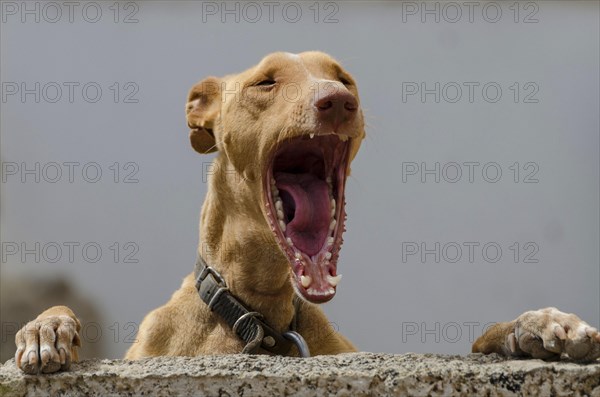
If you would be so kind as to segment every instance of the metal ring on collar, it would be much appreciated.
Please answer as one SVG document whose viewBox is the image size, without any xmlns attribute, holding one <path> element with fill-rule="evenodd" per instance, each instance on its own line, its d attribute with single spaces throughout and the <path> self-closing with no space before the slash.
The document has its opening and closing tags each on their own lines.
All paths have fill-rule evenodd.
<svg viewBox="0 0 600 397">
<path fill-rule="evenodd" d="M 288 331 L 282 334 L 287 339 L 293 342 L 297 347 L 301 357 L 310 357 L 310 352 L 307 344 L 303 337 L 299 333 L 295 331 Z"/>
<path fill-rule="evenodd" d="M 216 302 L 218 297 L 224 292 L 229 290 L 229 288 L 225 286 L 222 286 L 217 290 L 210 300 L 208 304 L 209 309 L 212 311 L 213 309 L 213 307 Z"/>
<path fill-rule="evenodd" d="M 237 319 L 232 328 L 233 332 L 237 334 L 237 329 L 240 325 L 242 321 L 249 317 L 252 317 L 263 318 L 263 315 L 257 312 L 249 312 L 244 314 L 239 318 Z"/>
</svg>

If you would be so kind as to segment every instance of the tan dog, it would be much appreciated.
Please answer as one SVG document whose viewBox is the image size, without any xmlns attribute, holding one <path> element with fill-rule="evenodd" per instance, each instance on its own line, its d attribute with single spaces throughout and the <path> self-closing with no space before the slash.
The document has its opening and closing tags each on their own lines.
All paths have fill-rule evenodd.
<svg viewBox="0 0 600 397">
<path fill-rule="evenodd" d="M 318 51 L 300 54 L 275 53 L 266 57 L 256 66 L 238 75 L 205 79 L 191 89 L 186 109 L 192 147 L 200 153 L 218 151 L 201 215 L 199 256 L 215 271 L 205 269 L 201 260 L 195 273 L 186 277 L 181 287 L 167 304 L 148 314 L 141 325 L 137 341 L 126 354 L 127 359 L 164 355 L 191 356 L 249 351 L 263 353 L 282 340 L 265 336 L 270 332 L 277 337 L 292 328 L 303 337 L 312 355 L 331 354 L 355 351 L 354 346 L 340 334 L 332 331 L 318 304 L 334 297 L 340 277 L 337 273 L 337 260 L 344 230 L 345 212 L 344 190 L 351 163 L 365 135 L 363 118 L 356 85 L 352 77 L 331 57 Z M 476 341 L 472 350 L 547 358 L 565 352 L 578 359 L 591 360 L 600 356 L 600 334 L 575 316 L 562 313 L 554 309 L 526 313 L 513 322 L 497 324 Z M 71 310 L 63 306 L 49 309 L 23 328 L 16 336 L 16 364 L 27 373 L 50 372 L 68 368 L 79 344 L 79 322 Z M 225 297 L 234 297 L 248 309 L 245 316 L 236 315 L 234 326 L 217 311 Z M 207 299 L 201 297 L 205 279 L 213 279 Z M 298 355 L 298 350 L 293 347 L 280 350 L 281 354 Z M 244 340 L 239 324 L 252 334 Z M 263 327 L 249 321 L 260 317 Z"/>
</svg>

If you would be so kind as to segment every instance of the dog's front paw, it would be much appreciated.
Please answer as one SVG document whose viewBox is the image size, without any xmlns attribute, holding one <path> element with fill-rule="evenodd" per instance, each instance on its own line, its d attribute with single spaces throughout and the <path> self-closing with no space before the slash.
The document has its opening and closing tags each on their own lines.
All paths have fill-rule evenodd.
<svg viewBox="0 0 600 397">
<path fill-rule="evenodd" d="M 600 334 L 597 329 L 591 326 L 574 314 L 564 313 L 553 307 L 527 312 L 516 318 L 514 332 L 509 334 L 506 343 L 513 354 L 520 354 L 524 353 L 534 358 L 546 359 L 559 358 L 561 354 L 565 353 L 572 359 L 583 362 L 593 361 L 600 357 Z"/>
<path fill-rule="evenodd" d="M 69 369 L 72 360 L 77 360 L 75 347 L 81 346 L 78 332 L 80 325 L 78 321 L 69 315 L 52 315 L 31 321 L 18 331 L 15 338 L 17 349 L 15 356 L 16 365 L 27 374 L 50 373 Z"/>
</svg>

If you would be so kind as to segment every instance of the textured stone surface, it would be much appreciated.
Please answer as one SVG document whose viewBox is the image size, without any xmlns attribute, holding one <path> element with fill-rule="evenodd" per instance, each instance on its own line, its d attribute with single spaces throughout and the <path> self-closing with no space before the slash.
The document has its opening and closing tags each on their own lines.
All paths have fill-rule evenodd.
<svg viewBox="0 0 600 397">
<path fill-rule="evenodd" d="M 69 372 L 50 375 L 30 376 L 24 375 L 15 367 L 14 360 L 10 360 L 0 367 L 0 395 L 14 396 L 35 395 L 76 395 L 99 396 L 122 395 L 168 396 L 172 395 L 241 396 L 421 396 L 511 396 L 515 395 L 550 396 L 589 396 L 600 397 L 600 363 L 581 365 L 567 362 L 549 363 L 538 360 L 505 360 L 496 356 L 470 355 L 466 357 L 412 354 L 399 355 L 356 353 L 305 359 L 295 358 L 239 355 L 201 357 L 197 358 L 165 357 L 134 361 L 112 360 L 87 360 L 74 364 Z"/>
</svg>

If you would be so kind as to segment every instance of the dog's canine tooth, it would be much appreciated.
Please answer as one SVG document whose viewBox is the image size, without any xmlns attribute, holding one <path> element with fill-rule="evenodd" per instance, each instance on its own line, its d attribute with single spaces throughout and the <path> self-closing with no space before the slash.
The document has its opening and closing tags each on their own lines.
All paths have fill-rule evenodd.
<svg viewBox="0 0 600 397">
<path fill-rule="evenodd" d="M 311 139 L 313 139 L 315 135 L 315 133 L 310 133 L 309 135 Z"/>
<path fill-rule="evenodd" d="M 279 225 L 282 231 L 284 232 L 286 231 L 286 227 L 285 223 L 281 220 L 279 221 Z"/>
<path fill-rule="evenodd" d="M 328 275 L 327 278 L 328 283 L 333 287 L 336 287 L 339 283 L 342 277 L 341 273 L 340 275 L 334 276 L 332 276 Z"/>
<path fill-rule="evenodd" d="M 301 275 L 301 283 L 304 288 L 308 288 L 312 282 L 312 278 L 309 276 Z"/>
</svg>

